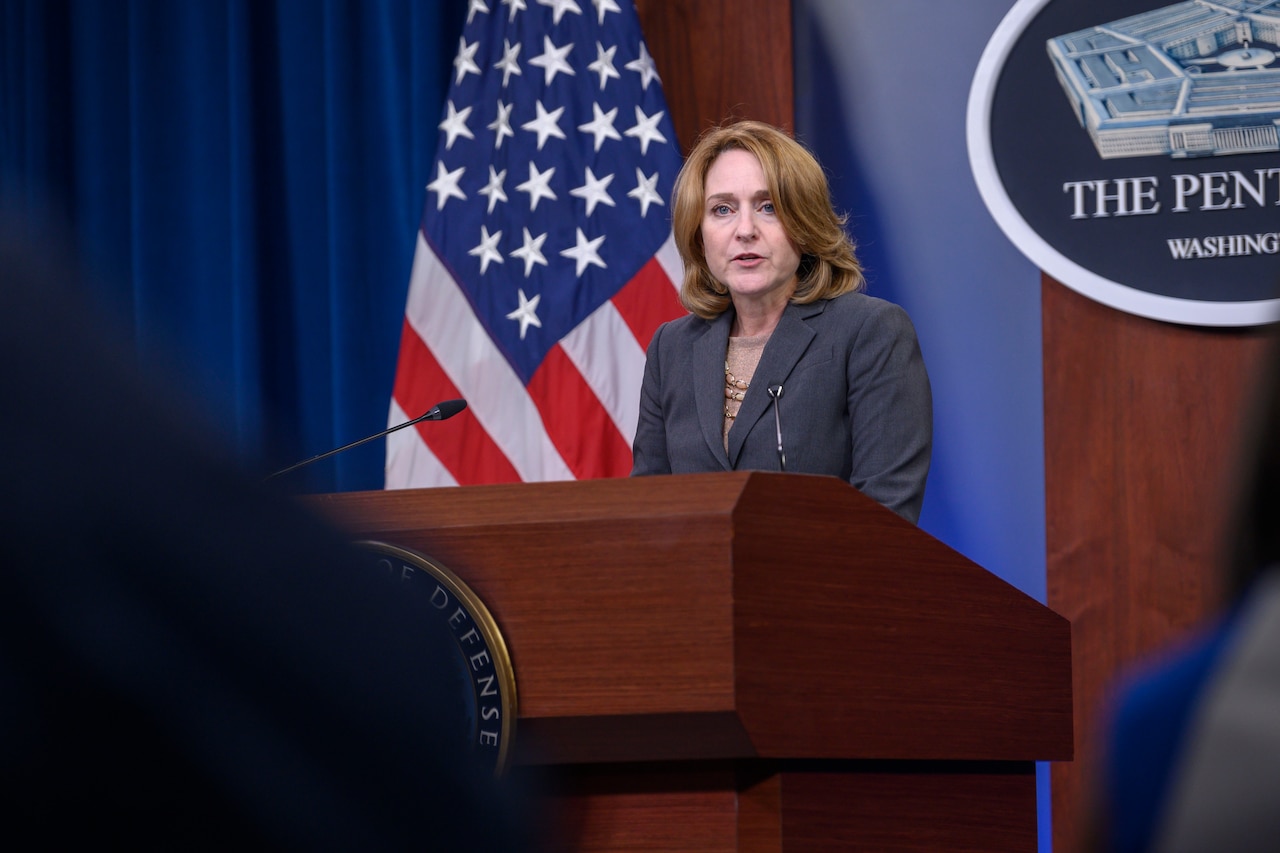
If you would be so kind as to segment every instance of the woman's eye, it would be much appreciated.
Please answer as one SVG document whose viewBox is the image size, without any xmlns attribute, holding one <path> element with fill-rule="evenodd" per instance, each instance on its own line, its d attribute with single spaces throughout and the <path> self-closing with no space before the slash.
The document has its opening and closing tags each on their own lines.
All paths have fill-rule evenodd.
<svg viewBox="0 0 1280 853">
<path fill-rule="evenodd" d="M 725 204 L 720 204 L 712 207 L 712 213 L 716 215 L 726 215 L 731 212 L 729 206 Z"/>
<path fill-rule="evenodd" d="M 769 214 L 773 214 L 775 211 L 773 202 L 764 202 L 760 207 L 761 212 Z"/>
</svg>

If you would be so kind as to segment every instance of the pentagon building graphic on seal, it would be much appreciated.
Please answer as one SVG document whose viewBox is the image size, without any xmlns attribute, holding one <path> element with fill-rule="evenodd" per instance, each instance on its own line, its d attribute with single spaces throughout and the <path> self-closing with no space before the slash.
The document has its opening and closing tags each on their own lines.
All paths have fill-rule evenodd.
<svg viewBox="0 0 1280 853">
<path fill-rule="evenodd" d="M 1280 150 L 1280 0 L 1190 0 L 1050 39 L 1046 45 L 1058 78 L 1080 122 L 1104 159 L 1153 155 L 1196 157 Z"/>
</svg>

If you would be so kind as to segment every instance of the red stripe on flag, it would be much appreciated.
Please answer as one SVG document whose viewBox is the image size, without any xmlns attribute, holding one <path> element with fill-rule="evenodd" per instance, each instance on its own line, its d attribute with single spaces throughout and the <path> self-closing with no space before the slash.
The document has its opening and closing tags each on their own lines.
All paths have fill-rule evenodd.
<svg viewBox="0 0 1280 853">
<path fill-rule="evenodd" d="M 423 441 L 461 485 L 512 482 L 520 482 L 520 477 L 505 455 L 468 409 L 445 422 L 424 422 L 414 427 Z M 410 419 L 419 416 L 441 401 L 462 396 L 443 370 L 434 355 L 406 319 L 403 326 L 399 361 L 393 393 L 394 398 Z"/>
<path fill-rule="evenodd" d="M 677 293 L 665 271 L 656 258 L 652 258 L 641 269 L 611 300 L 635 336 L 642 349 L 646 349 L 658 327 L 662 323 L 688 313 L 679 301 Z"/>
<path fill-rule="evenodd" d="M 532 399 L 539 410 L 548 435 L 577 480 L 582 479 L 628 476 L 632 466 L 631 451 L 608 413 L 559 344 L 551 349 L 527 386 Z"/>
</svg>

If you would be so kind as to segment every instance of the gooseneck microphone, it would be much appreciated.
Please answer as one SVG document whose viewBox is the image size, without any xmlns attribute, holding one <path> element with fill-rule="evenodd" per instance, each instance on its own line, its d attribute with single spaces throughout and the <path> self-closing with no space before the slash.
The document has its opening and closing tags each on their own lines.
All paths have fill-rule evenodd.
<svg viewBox="0 0 1280 853">
<path fill-rule="evenodd" d="M 439 403 L 427 412 L 411 420 L 329 451 L 317 455 L 275 472 L 264 478 L 264 482 L 326 458 L 356 447 L 407 427 L 426 421 L 440 421 L 450 418 L 467 408 L 466 400 L 455 399 Z"/>
<path fill-rule="evenodd" d="M 777 442 L 777 450 L 779 461 L 780 471 L 785 472 L 785 456 L 780 421 L 779 402 L 783 392 L 783 386 L 780 384 L 773 384 L 768 386 L 768 393 L 773 401 L 773 407 L 775 419 Z"/>
</svg>

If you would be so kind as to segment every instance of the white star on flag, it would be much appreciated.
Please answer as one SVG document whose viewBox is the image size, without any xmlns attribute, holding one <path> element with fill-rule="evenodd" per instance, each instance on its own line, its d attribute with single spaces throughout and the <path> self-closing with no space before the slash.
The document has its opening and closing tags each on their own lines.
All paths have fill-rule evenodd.
<svg viewBox="0 0 1280 853">
<path fill-rule="evenodd" d="M 565 135 L 558 125 L 559 117 L 563 114 L 565 107 L 560 107 L 548 113 L 540 99 L 536 104 L 536 118 L 522 125 L 522 129 L 534 132 L 537 136 L 537 150 L 542 150 L 548 138 L 553 137 L 560 139 L 565 139 Z"/>
<path fill-rule="evenodd" d="M 598 14 L 598 22 L 602 27 L 605 22 L 605 16 L 607 12 L 621 13 L 621 9 L 614 0 L 592 0 L 593 5 L 597 8 Z"/>
<path fill-rule="evenodd" d="M 519 336 L 522 341 L 525 337 L 529 326 L 541 327 L 541 322 L 535 311 L 542 296 L 536 295 L 531 299 L 527 298 L 522 288 L 518 292 L 519 307 L 506 315 L 507 319 L 519 321 Z"/>
<path fill-rule="evenodd" d="M 647 216 L 650 204 L 665 205 L 661 195 L 656 191 L 656 185 L 660 175 L 656 172 L 651 176 L 645 176 L 640 168 L 636 168 L 637 187 L 627 193 L 628 197 L 637 199 L 641 208 L 641 217 Z"/>
<path fill-rule="evenodd" d="M 641 153 L 646 154 L 650 142 L 667 142 L 666 137 L 658 130 L 657 126 L 664 116 L 664 112 L 659 112 L 647 117 L 638 105 L 635 109 L 637 124 L 626 131 L 625 135 L 638 138 L 640 142 Z"/>
<path fill-rule="evenodd" d="M 505 169 L 500 172 L 496 171 L 493 166 L 489 166 L 490 179 L 485 187 L 478 191 L 480 195 L 485 196 L 489 199 L 487 212 L 492 213 L 495 206 L 499 201 L 504 202 L 508 201 L 503 186 L 507 173 Z"/>
<path fill-rule="evenodd" d="M 504 51 L 502 59 L 493 66 L 503 72 L 503 80 L 502 85 L 504 89 L 508 86 L 509 80 L 512 75 L 519 75 L 523 73 L 518 64 L 518 57 L 522 46 L 518 43 L 513 46 L 504 38 Z"/>
<path fill-rule="evenodd" d="M 525 0 L 501 0 L 502 5 L 509 6 L 509 12 L 508 23 L 514 22 L 517 12 L 528 9 Z"/>
<path fill-rule="evenodd" d="M 600 257 L 598 250 L 605 239 L 604 235 L 588 240 L 580 227 L 576 231 L 577 238 L 575 247 L 563 250 L 560 254 L 576 261 L 576 274 L 579 278 L 590 264 L 603 268 L 608 267 Z"/>
<path fill-rule="evenodd" d="M 548 235 L 544 233 L 534 239 L 527 228 L 523 228 L 523 246 L 511 252 L 512 256 L 525 261 L 524 276 L 528 278 L 535 264 L 547 266 L 547 260 L 540 250 Z"/>
<path fill-rule="evenodd" d="M 464 166 L 452 171 L 447 171 L 442 160 L 437 162 L 438 171 L 436 179 L 427 185 L 427 189 L 437 193 L 437 210 L 441 210 L 449 198 L 457 198 L 464 201 L 466 197 L 459 187 L 459 182 L 465 170 Z"/>
<path fill-rule="evenodd" d="M 647 89 L 650 83 L 659 79 L 655 65 L 644 44 L 640 45 L 640 57 L 625 64 L 625 68 L 639 73 L 641 77 L 642 88 Z"/>
<path fill-rule="evenodd" d="M 614 176 L 610 174 L 601 179 L 597 179 L 589 166 L 585 172 L 585 184 L 570 191 L 571 195 L 582 198 L 586 201 L 586 215 L 591 217 L 596 205 L 602 203 L 612 207 L 616 204 L 607 192 L 607 187 L 612 181 Z"/>
<path fill-rule="evenodd" d="M 460 41 L 459 51 L 454 61 L 454 66 L 457 71 L 457 77 L 454 83 L 461 83 L 464 77 L 469 73 L 480 74 L 480 67 L 474 62 L 474 57 L 480 45 L 478 41 L 468 45 L 464 37 Z"/>
<path fill-rule="evenodd" d="M 621 79 L 621 75 L 616 69 L 613 63 L 613 57 L 617 49 L 616 45 L 607 49 L 597 41 L 597 59 L 588 66 L 588 70 L 598 74 L 600 78 L 600 91 L 604 90 L 608 79 Z"/>
<path fill-rule="evenodd" d="M 495 120 L 487 126 L 487 129 L 495 131 L 495 148 L 501 148 L 504 137 L 514 137 L 514 132 L 510 123 L 510 116 L 515 104 L 505 104 L 500 99 L 497 103 L 497 111 Z"/>
<path fill-rule="evenodd" d="M 573 43 L 558 47 L 553 44 L 550 37 L 544 36 L 544 52 L 538 56 L 529 60 L 529 64 L 543 68 L 545 75 L 545 84 L 549 87 L 558 72 L 570 75 L 576 74 L 572 66 L 565 58 L 574 47 Z"/>
<path fill-rule="evenodd" d="M 591 134 L 594 138 L 594 150 L 598 152 L 605 139 L 622 140 L 621 136 L 613 125 L 619 108 L 615 107 L 606 113 L 602 111 L 597 103 L 593 103 L 592 107 L 594 116 L 592 121 L 578 126 L 578 130 Z"/>
<path fill-rule="evenodd" d="M 566 11 L 571 11 L 576 14 L 581 15 L 581 9 L 575 0 L 537 0 L 538 4 L 553 8 L 553 24 L 559 24 Z"/>
<path fill-rule="evenodd" d="M 474 135 L 467 126 L 466 122 L 472 110 L 471 105 L 457 112 L 451 100 L 447 104 L 447 116 L 438 127 L 446 132 L 446 150 L 450 149 L 459 135 L 469 139 L 474 139 Z"/>
<path fill-rule="evenodd" d="M 545 172 L 540 172 L 535 164 L 531 160 L 529 164 L 529 179 L 516 187 L 517 191 L 527 192 L 530 196 L 530 211 L 536 210 L 538 202 L 542 198 L 556 200 L 558 196 L 549 188 L 550 181 L 556 171 L 555 167 L 551 167 Z"/>
<path fill-rule="evenodd" d="M 470 255 L 480 257 L 480 271 L 482 275 L 486 272 L 490 262 L 504 263 L 504 259 L 496 247 L 503 233 L 499 230 L 492 235 L 489 234 L 486 226 L 482 225 L 481 230 L 482 235 L 480 243 L 469 251 Z"/>
</svg>

